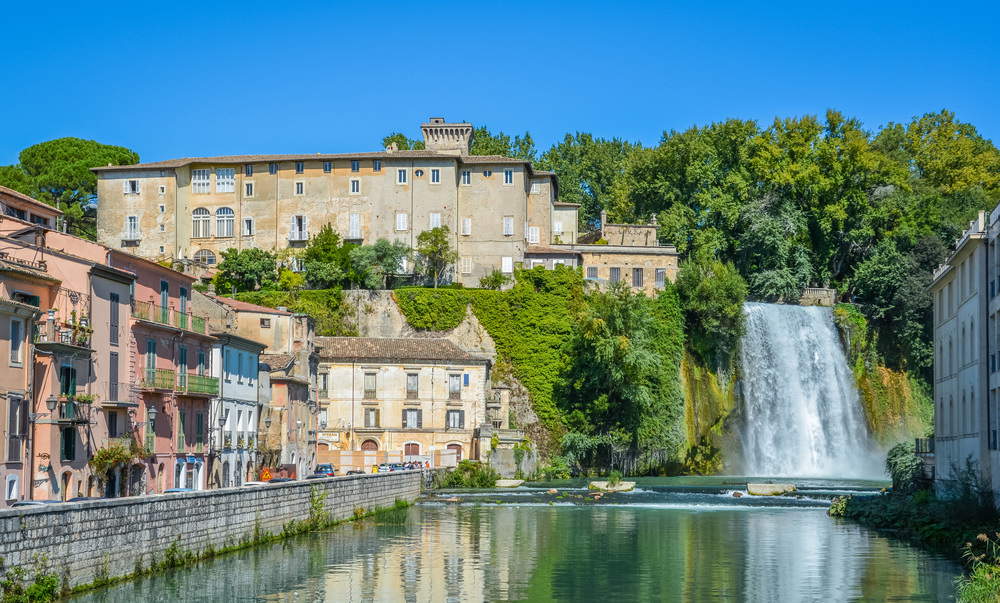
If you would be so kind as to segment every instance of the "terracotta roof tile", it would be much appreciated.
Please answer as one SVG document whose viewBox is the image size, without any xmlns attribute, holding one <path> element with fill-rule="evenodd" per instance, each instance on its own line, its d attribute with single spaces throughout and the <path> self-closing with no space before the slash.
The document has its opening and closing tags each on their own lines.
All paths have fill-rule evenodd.
<svg viewBox="0 0 1000 603">
<path fill-rule="evenodd" d="M 265 313 L 281 315 L 292 315 L 291 312 L 245 302 L 230 298 L 217 296 L 213 299 L 238 311 L 243 311 Z"/>
<path fill-rule="evenodd" d="M 564 255 L 579 255 L 578 252 L 570 249 L 540 246 L 529 246 L 524 253 L 531 254 Z"/>
<path fill-rule="evenodd" d="M 55 207 L 12 189 L 4 186 L 0 186 L 0 193 L 34 205 L 43 208 L 56 214 L 57 215 L 62 215 L 63 211 Z"/>
<path fill-rule="evenodd" d="M 374 338 L 352 337 L 317 337 L 316 342 L 320 349 L 319 354 L 322 359 L 409 360 L 430 360 L 483 362 L 483 358 L 468 353 L 449 340 L 442 338 Z"/>
<path fill-rule="evenodd" d="M 294 360 L 294 356 L 289 354 L 260 354 L 260 361 L 268 365 L 272 371 L 283 370 L 289 367 Z"/>
</svg>

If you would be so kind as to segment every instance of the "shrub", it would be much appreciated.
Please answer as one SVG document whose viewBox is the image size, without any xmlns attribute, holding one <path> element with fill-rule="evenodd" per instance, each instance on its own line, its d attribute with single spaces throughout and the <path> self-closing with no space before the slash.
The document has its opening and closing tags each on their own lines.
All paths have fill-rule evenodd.
<svg viewBox="0 0 1000 603">
<path fill-rule="evenodd" d="M 538 471 L 538 477 L 545 480 L 556 480 L 569 479 L 571 476 L 570 468 L 565 458 L 561 456 L 555 456 L 550 459 L 550 464 L 540 467 Z"/>
<path fill-rule="evenodd" d="M 905 493 L 915 492 L 923 484 L 923 462 L 915 453 L 914 441 L 907 441 L 895 445 L 888 452 L 885 464 L 886 470 L 891 477 L 894 491 Z"/>
<path fill-rule="evenodd" d="M 500 476 L 491 466 L 475 461 L 466 459 L 461 461 L 455 469 L 448 472 L 439 485 L 444 488 L 493 488 Z"/>
<path fill-rule="evenodd" d="M 497 290 L 501 289 L 510 282 L 510 277 L 497 269 L 494 269 L 488 274 L 484 276 L 480 279 L 479 286 L 484 289 Z"/>
</svg>

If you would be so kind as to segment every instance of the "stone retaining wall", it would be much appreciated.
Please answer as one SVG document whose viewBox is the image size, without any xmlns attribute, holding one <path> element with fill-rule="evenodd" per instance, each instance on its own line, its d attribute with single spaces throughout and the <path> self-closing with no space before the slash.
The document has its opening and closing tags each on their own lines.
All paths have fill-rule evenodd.
<svg viewBox="0 0 1000 603">
<path fill-rule="evenodd" d="M 349 519 L 359 507 L 366 511 L 393 506 L 397 500 L 411 502 L 419 496 L 426 476 L 417 471 L 380 474 L 368 474 L 249 487 L 59 504 L 0 511 L 0 556 L 5 567 L 23 566 L 30 574 L 35 556 L 44 555 L 67 588 L 90 584 L 99 579 L 121 577 L 164 561 L 167 551 L 200 554 L 209 549 L 218 550 L 252 540 L 262 532 L 279 533 L 291 521 L 309 519 L 312 488 L 325 495 L 324 505 L 333 520 Z"/>
</svg>

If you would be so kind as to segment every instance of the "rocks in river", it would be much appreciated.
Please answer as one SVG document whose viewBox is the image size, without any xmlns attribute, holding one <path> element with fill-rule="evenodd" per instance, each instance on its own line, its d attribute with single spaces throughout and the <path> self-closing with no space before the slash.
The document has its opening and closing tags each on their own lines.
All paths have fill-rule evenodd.
<svg viewBox="0 0 1000 603">
<path fill-rule="evenodd" d="M 747 483 L 747 491 L 750 495 L 761 496 L 777 496 L 793 492 L 797 489 L 794 484 L 786 483 L 779 483 L 755 484 Z"/>
<path fill-rule="evenodd" d="M 521 486 L 524 482 L 524 480 L 508 479 L 498 479 L 496 482 L 496 488 L 513 488 Z"/>
<path fill-rule="evenodd" d="M 735 491 L 732 493 L 732 497 L 737 498 L 741 498 L 743 495 L 743 493 L 739 491 Z"/>
<path fill-rule="evenodd" d="M 445 503 L 446 502 L 453 503 L 457 503 L 461 500 L 457 497 L 451 497 L 449 498 L 443 499 Z"/>
<path fill-rule="evenodd" d="M 635 482 L 627 481 L 622 481 L 612 485 L 609 481 L 591 481 L 587 487 L 591 490 L 598 490 L 606 492 L 625 492 L 633 490 L 635 487 Z"/>
<path fill-rule="evenodd" d="M 547 490 L 547 494 L 557 494 L 558 492 L 558 490 L 554 488 L 551 488 Z"/>
</svg>

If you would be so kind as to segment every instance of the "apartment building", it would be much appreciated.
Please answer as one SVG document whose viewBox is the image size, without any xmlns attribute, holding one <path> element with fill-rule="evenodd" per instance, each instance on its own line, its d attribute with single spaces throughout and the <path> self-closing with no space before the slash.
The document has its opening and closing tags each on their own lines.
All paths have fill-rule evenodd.
<svg viewBox="0 0 1000 603">
<path fill-rule="evenodd" d="M 333 451 L 400 452 L 403 459 L 425 460 L 444 450 L 453 453 L 456 459 L 477 457 L 475 435 L 477 428 L 487 420 L 486 400 L 490 376 L 490 361 L 466 352 L 447 339 L 417 338 L 317 337 L 317 344 L 320 348 L 320 403 L 322 407 L 319 458 L 337 463 Z"/>
<path fill-rule="evenodd" d="M 939 486 L 946 490 L 956 471 L 965 469 L 967 462 L 973 463 L 987 480 L 991 480 L 996 491 L 1000 481 L 991 478 L 996 459 L 996 432 L 989 427 L 996 424 L 996 351 L 995 321 L 998 304 L 995 298 L 998 267 L 996 260 L 996 237 L 1000 234 L 999 211 L 994 211 L 992 217 L 982 211 L 956 241 L 954 250 L 945 262 L 934 272 L 931 287 L 934 305 L 934 471 Z"/>
<path fill-rule="evenodd" d="M 256 341 L 227 332 L 215 332 L 216 341 L 213 347 L 213 366 L 220 383 L 219 396 L 212 401 L 212 423 L 220 426 L 212 443 L 218 459 L 211 474 L 213 487 L 237 487 L 249 480 L 256 480 L 255 452 L 258 432 L 258 419 L 262 402 L 258 383 L 260 379 L 259 356 L 266 346 Z"/>
<path fill-rule="evenodd" d="M 99 200 L 98 239 L 103 243 L 147 258 L 195 261 L 211 267 L 228 248 L 299 249 L 328 222 L 346 240 L 366 244 L 383 238 L 416 247 L 419 233 L 438 226 L 449 226 L 452 244 L 459 256 L 448 278 L 468 286 L 477 286 L 480 278 L 495 269 L 510 273 L 528 257 L 577 265 L 582 249 L 562 249 L 563 256 L 552 258 L 549 249 L 578 242 L 578 205 L 558 201 L 558 182 L 554 173 L 535 169 L 529 161 L 509 157 L 469 155 L 473 125 L 433 118 L 422 126 L 426 150 L 396 150 L 350 154 L 248 155 L 178 159 L 127 166 L 96 167 Z M 675 272 L 676 250 L 664 246 L 656 252 L 649 251 L 648 266 L 627 255 L 629 270 L 652 270 L 642 283 L 655 282 L 656 269 L 671 271 L 666 259 L 672 256 Z M 413 265 L 402 265 L 399 274 L 411 273 Z M 605 257 L 617 250 L 606 246 L 601 250 Z"/>
</svg>

